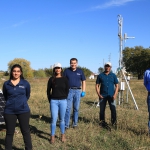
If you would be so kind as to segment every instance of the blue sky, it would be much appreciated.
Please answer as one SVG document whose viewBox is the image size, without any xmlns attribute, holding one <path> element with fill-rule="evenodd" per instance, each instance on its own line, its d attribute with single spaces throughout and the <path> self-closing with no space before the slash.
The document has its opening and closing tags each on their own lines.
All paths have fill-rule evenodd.
<svg viewBox="0 0 150 150">
<path fill-rule="evenodd" d="M 110 59 L 114 71 L 119 65 L 119 50 L 118 27 L 118 19 L 117 17 L 120 13 L 123 18 L 123 34 L 127 32 L 128 36 L 134 36 L 136 39 L 128 39 L 124 45 L 129 47 L 142 46 L 146 48 L 150 47 L 150 0 L 1 0 L 0 3 L 0 70 L 6 71 L 8 62 L 16 58 L 23 58 L 30 61 L 32 69 L 50 68 L 50 66 L 57 62 L 61 63 L 63 67 L 68 67 L 70 58 L 75 57 L 79 60 L 79 65 L 87 68 L 94 72 L 97 72 L 98 68 Z"/>
</svg>

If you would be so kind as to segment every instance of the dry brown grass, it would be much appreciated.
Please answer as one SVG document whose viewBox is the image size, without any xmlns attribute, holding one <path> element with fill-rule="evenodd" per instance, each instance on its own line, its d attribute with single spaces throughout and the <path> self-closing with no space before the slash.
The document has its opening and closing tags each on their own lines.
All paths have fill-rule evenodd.
<svg viewBox="0 0 150 150">
<path fill-rule="evenodd" d="M 99 108 L 93 107 L 94 102 L 97 98 L 95 90 L 95 80 L 87 80 L 86 97 L 82 98 L 80 108 L 79 125 L 79 129 L 70 129 L 66 131 L 67 141 L 66 143 L 61 143 L 60 139 L 60 131 L 58 125 L 56 132 L 56 142 L 53 146 L 49 143 L 50 133 L 50 128 L 49 130 L 50 122 L 50 117 L 49 104 L 46 95 L 47 78 L 45 79 L 35 79 L 29 80 L 32 88 L 31 96 L 29 102 L 31 110 L 31 115 L 30 126 L 33 145 L 34 150 L 47 150 L 51 149 L 58 150 L 98 150 L 96 149 L 105 150 L 146 150 L 150 149 L 150 140 L 147 134 L 148 133 L 147 126 L 148 117 L 146 99 L 147 93 L 143 85 L 143 81 L 133 80 L 130 83 L 133 93 L 139 108 L 139 110 L 135 110 L 135 107 L 131 96 L 129 96 L 129 103 L 126 102 L 126 93 L 124 93 L 124 101 L 121 105 L 117 105 L 117 109 L 118 127 L 116 131 L 112 126 L 112 131 L 110 132 L 106 130 L 99 127 Z M 14 141 L 13 145 L 15 150 L 23 150 L 23 142 L 21 133 L 20 132 L 14 136 Z M 4 150 L 4 142 L 5 132 L 0 132 L 0 148 Z M 108 106 L 106 109 L 106 120 L 110 125 L 110 111 Z M 1 86 L 3 81 L 0 81 Z M 19 127 L 16 128 L 19 130 Z"/>
</svg>

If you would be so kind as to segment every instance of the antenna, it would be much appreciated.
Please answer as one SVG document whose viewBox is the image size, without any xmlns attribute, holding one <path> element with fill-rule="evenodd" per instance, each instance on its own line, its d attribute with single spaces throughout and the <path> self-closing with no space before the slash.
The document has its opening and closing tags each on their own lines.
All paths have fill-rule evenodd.
<svg viewBox="0 0 150 150">
<path fill-rule="evenodd" d="M 103 60 L 103 68 L 104 66 L 104 58 Z"/>
<path fill-rule="evenodd" d="M 108 59 L 109 63 L 111 60 L 111 54 L 110 52 Z"/>
<path fill-rule="evenodd" d="M 119 44 L 119 53 L 120 51 L 119 60 L 119 68 L 121 69 L 123 66 L 123 57 L 121 56 L 123 56 L 122 52 L 123 48 L 123 41 L 127 42 L 126 41 L 126 39 L 132 39 L 136 37 L 128 37 L 126 32 L 124 35 L 124 38 L 122 35 L 122 31 L 123 21 L 123 17 L 120 15 L 118 15 L 118 30 Z"/>
<path fill-rule="evenodd" d="M 126 43 L 126 39 L 134 39 L 136 37 L 128 37 L 127 34 L 126 32 L 124 35 L 124 39 Z"/>
</svg>

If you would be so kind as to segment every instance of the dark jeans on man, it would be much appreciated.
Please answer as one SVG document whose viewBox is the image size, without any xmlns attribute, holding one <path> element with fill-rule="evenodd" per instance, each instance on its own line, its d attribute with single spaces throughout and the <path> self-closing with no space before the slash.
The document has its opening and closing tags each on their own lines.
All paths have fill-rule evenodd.
<svg viewBox="0 0 150 150">
<path fill-rule="evenodd" d="M 116 104 L 115 100 L 112 99 L 112 97 L 106 97 L 102 99 L 100 99 L 100 121 L 105 121 L 105 110 L 107 102 L 108 101 L 110 107 L 111 113 L 111 121 L 112 125 L 116 123 Z"/>
<path fill-rule="evenodd" d="M 18 114 L 4 114 L 4 117 L 6 125 L 6 131 L 5 146 L 5 150 L 12 150 L 13 135 L 14 135 L 16 123 L 17 119 L 18 119 L 22 135 L 23 135 L 23 137 L 25 145 L 25 150 L 32 150 L 32 146 L 30 133 L 29 124 L 30 112 L 26 112 L 28 113 Z"/>
</svg>

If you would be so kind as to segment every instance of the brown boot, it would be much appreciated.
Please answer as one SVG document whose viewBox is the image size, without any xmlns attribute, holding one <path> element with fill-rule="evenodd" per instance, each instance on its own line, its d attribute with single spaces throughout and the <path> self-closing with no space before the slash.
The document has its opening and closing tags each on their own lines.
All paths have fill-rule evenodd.
<svg viewBox="0 0 150 150">
<path fill-rule="evenodd" d="M 55 135 L 53 136 L 51 136 L 50 143 L 53 144 L 54 144 L 55 140 Z"/>
<path fill-rule="evenodd" d="M 61 140 L 62 142 L 66 142 L 66 139 L 65 134 L 62 134 L 61 136 Z"/>
</svg>

